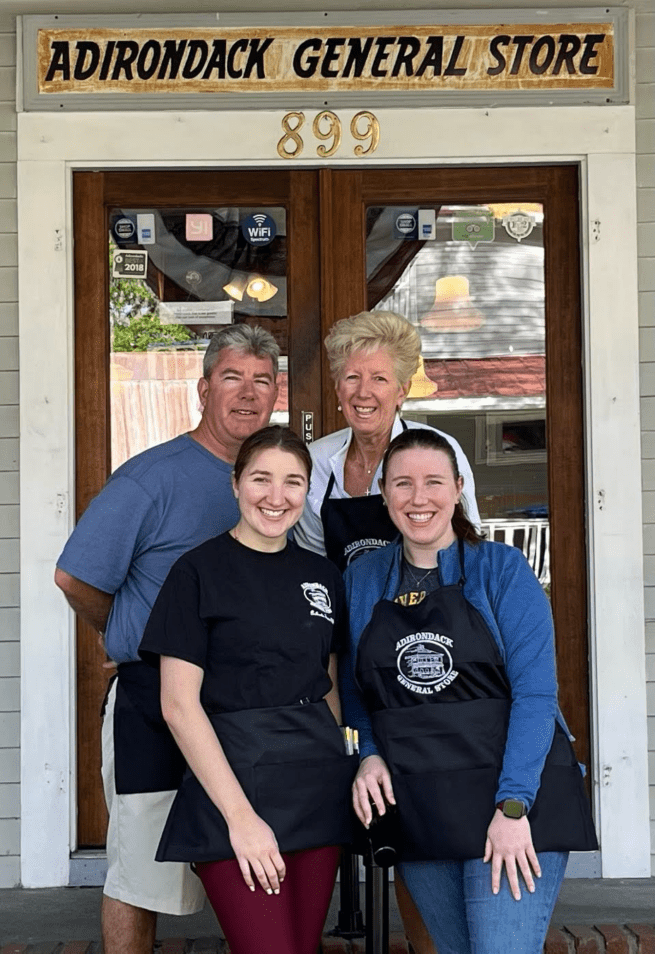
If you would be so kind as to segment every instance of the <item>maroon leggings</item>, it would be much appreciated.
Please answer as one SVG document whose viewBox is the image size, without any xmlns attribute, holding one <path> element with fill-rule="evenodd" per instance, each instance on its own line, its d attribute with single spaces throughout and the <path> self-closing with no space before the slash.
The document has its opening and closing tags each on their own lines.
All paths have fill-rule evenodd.
<svg viewBox="0 0 655 954">
<path fill-rule="evenodd" d="M 283 854 L 286 867 L 286 875 L 278 895 L 268 895 L 255 880 L 256 889 L 253 893 L 245 883 L 237 861 L 229 860 L 196 864 L 196 869 L 228 942 L 231 954 L 308 954 L 316 954 L 333 891 L 341 848 L 331 846 Z"/>
</svg>

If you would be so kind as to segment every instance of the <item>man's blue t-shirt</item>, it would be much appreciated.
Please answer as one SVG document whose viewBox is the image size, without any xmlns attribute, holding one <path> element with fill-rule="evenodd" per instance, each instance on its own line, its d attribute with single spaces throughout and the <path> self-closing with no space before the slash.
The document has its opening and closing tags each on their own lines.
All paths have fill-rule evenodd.
<svg viewBox="0 0 655 954">
<path fill-rule="evenodd" d="M 138 649 L 152 606 L 171 567 L 182 554 L 230 528 L 238 522 L 239 512 L 231 487 L 231 465 L 219 459 L 187 434 L 138 454 L 117 469 L 98 496 L 92 500 L 68 541 L 58 561 L 58 567 L 78 579 L 115 596 L 104 637 L 108 655 L 118 663 L 139 660 Z"/>
</svg>

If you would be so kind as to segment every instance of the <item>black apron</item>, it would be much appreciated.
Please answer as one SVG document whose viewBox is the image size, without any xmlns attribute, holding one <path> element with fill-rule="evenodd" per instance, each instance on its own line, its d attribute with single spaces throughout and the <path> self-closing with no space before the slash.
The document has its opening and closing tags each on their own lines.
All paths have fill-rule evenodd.
<svg viewBox="0 0 655 954">
<path fill-rule="evenodd" d="M 281 852 L 348 843 L 352 837 L 351 787 L 359 762 L 358 756 L 345 754 L 343 737 L 325 701 L 314 703 L 208 714 L 228 761 L 254 810 L 273 830 Z M 157 861 L 213 861 L 234 858 L 226 822 L 188 767 L 166 823 L 156 856 Z"/>
<path fill-rule="evenodd" d="M 177 789 L 182 779 L 186 764 L 162 716 L 160 701 L 160 680 L 159 669 L 142 662 L 131 662 L 118 665 L 117 686 L 114 713 L 114 736 L 115 782 L 117 794 L 169 791 Z"/>
<path fill-rule="evenodd" d="M 335 483 L 335 477 L 332 471 L 323 500 L 320 513 L 324 534 L 326 555 L 343 573 L 349 564 L 366 552 L 385 546 L 398 536 L 398 531 L 391 519 L 380 494 L 372 494 L 368 496 L 334 499 L 330 496 Z M 406 421 L 401 421 L 403 430 L 407 429 Z"/>
<path fill-rule="evenodd" d="M 463 546 L 460 542 L 461 578 L 457 584 L 438 588 L 421 603 L 410 608 L 384 599 L 378 603 L 360 641 L 355 673 L 371 716 L 375 741 L 392 774 L 393 786 L 399 809 L 402 860 L 450 860 L 483 857 L 487 830 L 494 814 L 496 794 L 504 754 L 511 704 L 511 691 L 499 649 L 481 614 L 463 597 L 464 581 Z M 539 791 L 529 817 L 535 851 L 594 850 L 598 847 L 580 769 L 566 733 L 556 721 L 553 741 L 542 773 Z"/>
</svg>

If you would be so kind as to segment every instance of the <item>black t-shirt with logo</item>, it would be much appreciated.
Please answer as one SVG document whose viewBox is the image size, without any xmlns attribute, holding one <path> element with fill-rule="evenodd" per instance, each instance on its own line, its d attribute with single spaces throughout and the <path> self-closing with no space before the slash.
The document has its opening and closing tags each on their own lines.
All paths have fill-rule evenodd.
<svg viewBox="0 0 655 954">
<path fill-rule="evenodd" d="M 144 659 L 153 663 L 155 656 L 166 655 L 182 659 L 201 667 L 205 673 L 201 691 L 201 703 L 208 712 L 217 712 L 290 705 L 303 701 L 318 702 L 332 687 L 327 671 L 330 653 L 340 653 L 347 644 L 347 620 L 343 584 L 337 568 L 327 559 L 301 548 L 290 540 L 282 551 L 267 553 L 247 548 L 225 533 L 188 552 L 174 564 L 153 607 L 139 650 Z"/>
</svg>

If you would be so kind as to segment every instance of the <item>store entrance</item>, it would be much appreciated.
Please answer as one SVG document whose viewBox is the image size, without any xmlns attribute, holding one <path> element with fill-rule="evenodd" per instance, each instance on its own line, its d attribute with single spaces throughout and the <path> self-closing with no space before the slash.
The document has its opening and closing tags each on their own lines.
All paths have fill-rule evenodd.
<svg viewBox="0 0 655 954">
<path fill-rule="evenodd" d="M 578 181 L 577 166 L 302 171 L 100 172 L 74 174 L 76 433 L 76 508 L 78 516 L 112 471 L 131 455 L 195 426 L 198 413 L 195 388 L 208 335 L 227 322 L 244 321 L 263 325 L 274 334 L 282 349 L 280 394 L 273 420 L 286 421 L 309 439 L 343 426 L 322 351 L 322 339 L 335 320 L 364 309 L 381 308 L 402 312 L 420 329 L 423 359 L 403 412 L 455 436 L 472 463 L 483 526 L 491 537 L 522 547 L 551 599 L 556 625 L 561 706 L 577 739 L 577 757 L 589 764 L 589 728 Z M 96 847 L 104 844 L 106 818 L 100 782 L 100 707 L 107 679 L 95 634 L 78 620 L 77 659 L 78 847 Z"/>
</svg>

